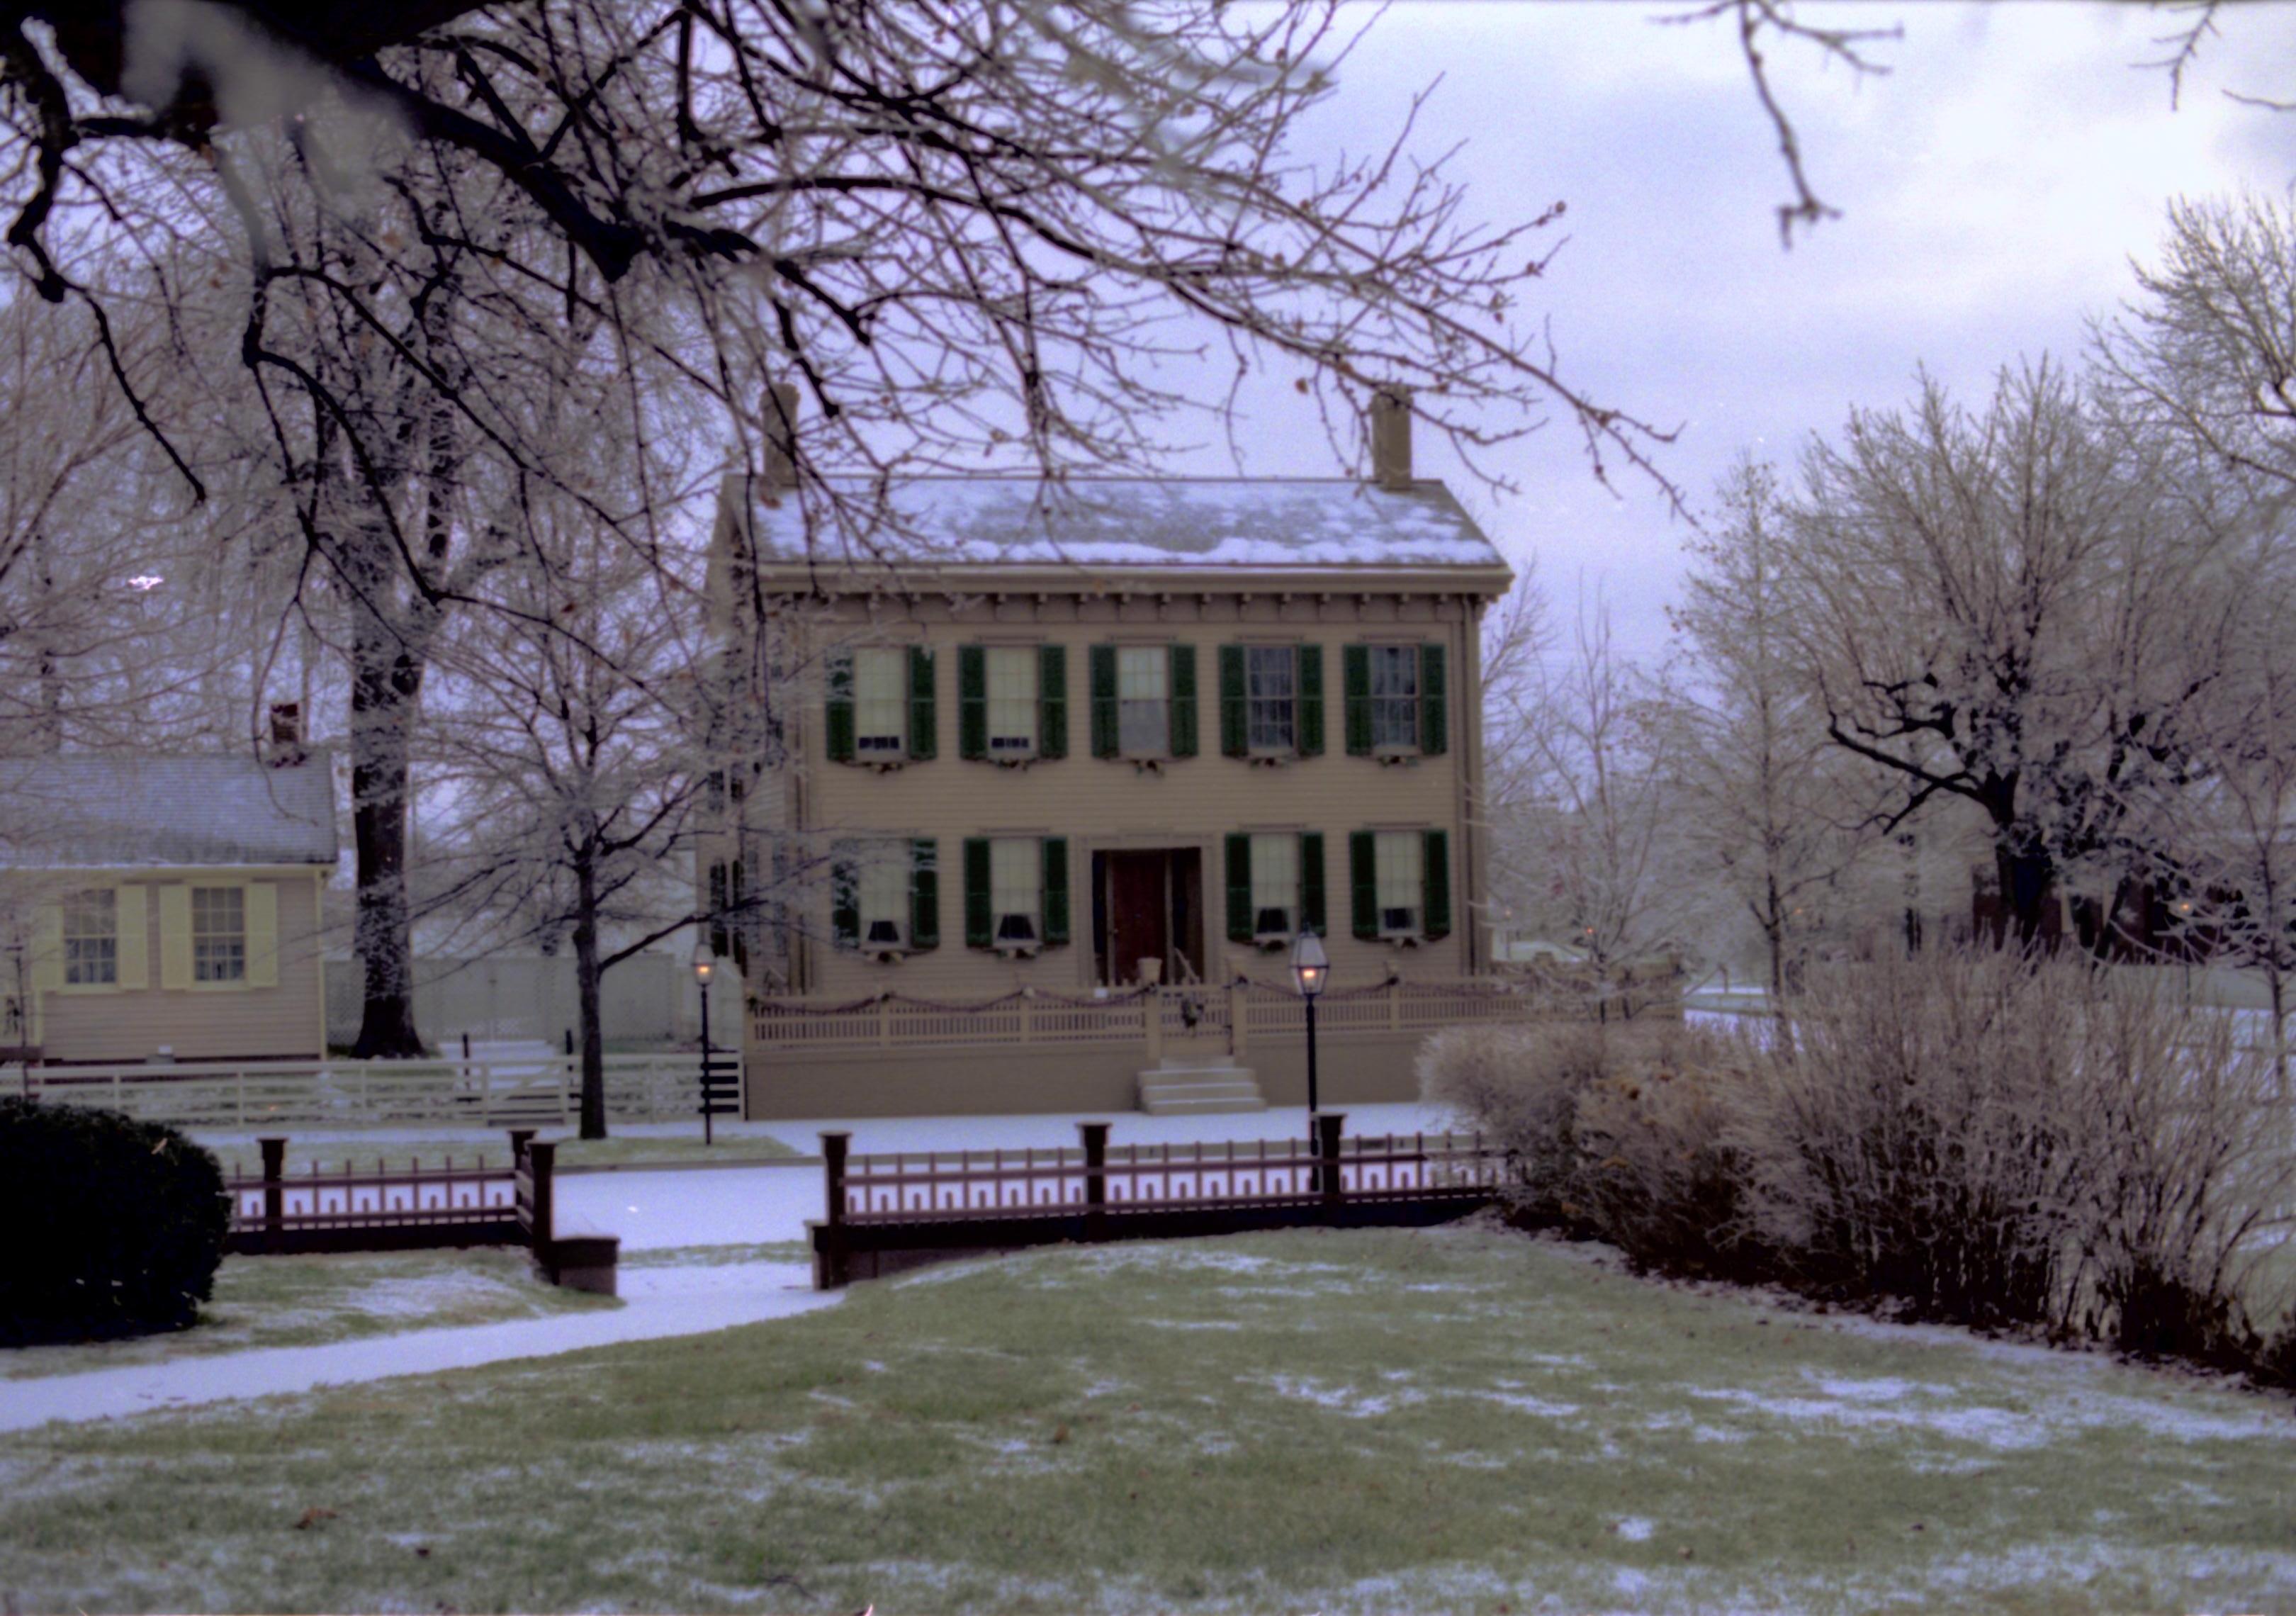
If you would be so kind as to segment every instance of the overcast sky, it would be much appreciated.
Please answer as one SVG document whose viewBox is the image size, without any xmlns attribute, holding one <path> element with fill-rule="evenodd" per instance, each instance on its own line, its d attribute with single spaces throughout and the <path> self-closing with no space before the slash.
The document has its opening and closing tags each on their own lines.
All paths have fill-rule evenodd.
<svg viewBox="0 0 2296 1616">
<path fill-rule="evenodd" d="M 1806 8 L 1808 20 L 1904 31 L 1871 50 L 1890 72 L 1861 80 L 1800 50 L 1777 53 L 1775 86 L 1795 119 L 1815 188 L 1842 212 L 1782 251 L 1774 209 L 1790 190 L 1732 36 L 1717 25 L 1660 26 L 1687 5 L 1534 4 L 1527 0 L 1400 0 L 1357 51 L 1300 149 L 1395 127 L 1413 91 L 1441 77 L 1414 147 L 1430 157 L 1464 140 L 1455 165 L 1482 218 L 1511 223 L 1566 201 L 1569 241 L 1548 271 L 1546 307 L 1565 377 L 1603 400 L 1682 431 L 1663 467 L 1699 503 L 1742 447 L 1789 462 L 1812 432 L 1835 432 L 1849 406 L 1902 402 L 1921 363 L 1964 394 L 1980 393 L 1999 365 L 2043 353 L 2078 355 L 2087 316 L 2107 314 L 2135 291 L 2128 260 L 2152 257 L 2169 198 L 2251 188 L 2283 193 L 2296 177 L 2296 117 L 2234 104 L 2226 89 L 2296 98 L 2296 6 L 2233 11 L 2173 110 L 2157 41 L 2178 19 L 2129 4 L 1866 4 Z M 1573 431 L 1560 420 L 1500 463 L 1523 492 L 1488 510 L 1493 535 L 1514 559 L 1535 554 L 1550 595 L 1567 610 L 1583 577 L 1608 597 L 1620 647 L 1639 655 L 1660 652 L 1684 531 L 1650 488 L 1621 476 L 1616 497 L 1591 480 Z M 1255 394 L 1247 472 L 1329 475 L 1330 455 L 1308 402 L 1275 388 Z M 1422 437 L 1420 470 L 1466 488 Z M 1232 471 L 1224 448 L 1186 469 Z"/>
</svg>

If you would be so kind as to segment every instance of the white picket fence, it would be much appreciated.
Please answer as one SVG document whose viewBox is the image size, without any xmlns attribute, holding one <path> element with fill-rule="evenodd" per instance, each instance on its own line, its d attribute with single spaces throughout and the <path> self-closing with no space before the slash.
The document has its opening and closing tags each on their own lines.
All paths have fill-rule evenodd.
<svg viewBox="0 0 2296 1616">
<path fill-rule="evenodd" d="M 111 1107 L 145 1120 L 199 1128 L 250 1132 L 287 1127 L 339 1128 L 460 1125 L 488 1128 L 570 1126 L 579 1118 L 579 1060 L 566 1056 L 522 1054 L 506 1058 L 193 1063 L 0 1068 L 0 1093 L 16 1092 L 53 1103 Z M 607 1109 L 611 1119 L 625 1122 L 683 1120 L 698 1116 L 700 1056 L 692 1053 L 607 1055 L 604 1059 Z"/>
</svg>

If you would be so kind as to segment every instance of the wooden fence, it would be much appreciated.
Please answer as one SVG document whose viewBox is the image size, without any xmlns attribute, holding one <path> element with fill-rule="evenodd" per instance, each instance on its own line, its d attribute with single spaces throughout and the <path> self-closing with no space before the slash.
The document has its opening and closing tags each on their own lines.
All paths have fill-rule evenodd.
<svg viewBox="0 0 2296 1616">
<path fill-rule="evenodd" d="M 570 1127 L 579 1115 L 579 1062 L 569 1056 L 527 1056 L 496 1059 L 214 1062 L 92 1066 L 27 1066 L 0 1072 L 0 1088 L 57 1103 L 105 1106 L 175 1126 L 237 1131 L 284 1128 L 347 1128 L 463 1124 L 488 1128 Z M 609 1116 L 622 1122 L 679 1120 L 699 1117 L 701 1072 L 698 1053 L 605 1056 L 606 1100 Z"/>
<path fill-rule="evenodd" d="M 270 1253 L 387 1250 L 502 1243 L 547 1245 L 551 1225 L 553 1145 L 531 1144 L 531 1129 L 511 1130 L 512 1167 L 488 1169 L 474 1155 L 459 1167 L 450 1153 L 429 1168 L 417 1160 L 395 1168 L 380 1161 L 366 1169 L 348 1159 L 331 1171 L 323 1163 L 292 1175 L 284 1169 L 285 1136 L 262 1137 L 260 1172 L 226 1174 L 225 1185 L 232 1212 L 226 1249 L 229 1251 Z"/>
<path fill-rule="evenodd" d="M 1062 1242 L 1189 1237 L 1315 1224 L 1352 1226 L 1424 1225 L 1461 1217 L 1490 1202 L 1513 1166 L 1504 1153 L 1474 1134 L 1342 1136 L 1342 1115 L 1323 1113 L 1313 1138 L 1109 1147 L 1107 1122 L 1080 1123 L 1078 1147 L 850 1155 L 846 1133 L 823 1133 L 826 1217 L 810 1225 L 816 1288 L 828 1289 L 932 1261 Z"/>
<path fill-rule="evenodd" d="M 1305 1028 L 1303 1002 L 1290 986 L 1241 979 L 1226 985 L 1165 985 L 1073 996 L 1031 988 L 979 1003 L 944 1003 L 890 992 L 855 1001 L 762 997 L 750 1002 L 752 1043 L 763 1051 L 882 1047 L 1048 1046 L 1137 1042 L 1153 1061 L 1166 1040 L 1218 1037 L 1234 1056 L 1245 1055 L 1255 1038 L 1298 1038 Z M 1678 976 L 1671 973 L 1600 987 L 1554 975 L 1380 982 L 1328 990 L 1316 1003 L 1319 1034 L 1344 1038 L 1354 1034 L 1421 1032 L 1462 1024 L 1523 1023 L 1544 1020 L 1679 1013 Z"/>
</svg>

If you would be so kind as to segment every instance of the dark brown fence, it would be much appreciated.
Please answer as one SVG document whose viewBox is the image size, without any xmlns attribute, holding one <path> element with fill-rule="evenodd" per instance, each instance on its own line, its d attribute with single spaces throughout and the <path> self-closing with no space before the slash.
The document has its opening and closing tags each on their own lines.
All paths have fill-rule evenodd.
<svg viewBox="0 0 2296 1616">
<path fill-rule="evenodd" d="M 1189 1237 L 1312 1224 L 1343 1226 L 1418 1226 L 1457 1218 L 1491 1201 L 1510 1167 L 1504 1154 L 1474 1134 L 1343 1136 L 1341 1114 L 1318 1116 L 1316 1138 L 1110 1147 L 1107 1122 L 1081 1123 L 1078 1147 L 849 1155 L 848 1134 L 824 1133 L 826 1218 L 810 1225 L 816 1288 L 827 1289 L 933 1261 L 1062 1242 Z"/>
<path fill-rule="evenodd" d="M 284 1170 L 285 1137 L 261 1137 L 262 1168 L 259 1175 L 230 1174 L 224 1179 L 233 1214 L 225 1248 L 234 1252 L 277 1253 L 393 1250 L 486 1244 L 526 1244 L 543 1251 L 550 1243 L 553 1144 L 532 1143 L 530 1129 L 510 1130 L 512 1166 L 486 1169 L 474 1156 L 459 1167 L 450 1154 L 435 1165 L 376 1163 L 366 1169 L 348 1160 L 340 1168 L 289 1174 Z"/>
</svg>

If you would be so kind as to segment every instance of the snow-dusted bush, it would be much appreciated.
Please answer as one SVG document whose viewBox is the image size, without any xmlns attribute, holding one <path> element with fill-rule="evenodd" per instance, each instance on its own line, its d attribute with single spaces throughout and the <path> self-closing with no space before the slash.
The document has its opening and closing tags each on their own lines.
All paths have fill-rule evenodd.
<svg viewBox="0 0 2296 1616">
<path fill-rule="evenodd" d="M 1575 1104 L 1573 1162 L 1568 1192 L 1570 1210 L 1622 1251 L 1637 1267 L 1666 1272 L 1749 1280 L 1770 1277 L 1776 1261 L 1745 1215 L 1747 1166 L 1737 1135 L 1751 1087 L 1763 1080 L 1764 1054 L 1750 1039 L 1689 1029 L 1642 1045 L 1629 1068 L 1596 1079 L 1579 1092 Z"/>
<path fill-rule="evenodd" d="M 0 1264 L 0 1344 L 12 1345 L 144 1333 L 188 1326 L 209 1295 L 227 1228 L 228 1211 L 217 1159 L 174 1129 L 110 1111 L 0 1097 L 0 1238 L 8 1242 L 9 1258 Z"/>
<path fill-rule="evenodd" d="M 1569 1221 L 1569 1194 L 1578 1159 L 1574 1136 L 1576 1099 L 1588 1086 L 1621 1068 L 1618 1045 L 1628 1038 L 1627 1031 L 1584 1022 L 1527 1027 L 1458 1027 L 1439 1031 L 1425 1041 L 1415 1061 L 1422 1099 L 1450 1109 L 1509 1154 L 1516 1170 L 1509 1194 L 1510 1210 L 1523 1221 L 1549 1224 Z"/>
</svg>

